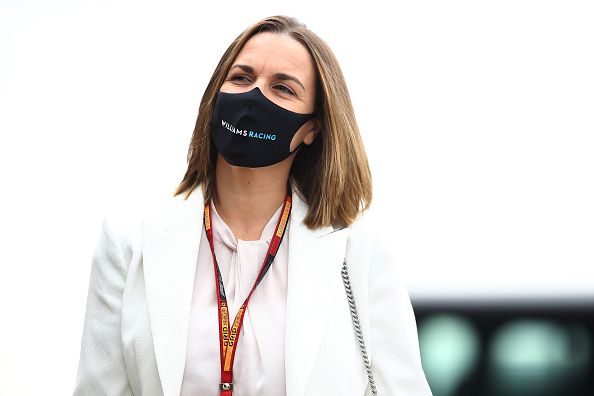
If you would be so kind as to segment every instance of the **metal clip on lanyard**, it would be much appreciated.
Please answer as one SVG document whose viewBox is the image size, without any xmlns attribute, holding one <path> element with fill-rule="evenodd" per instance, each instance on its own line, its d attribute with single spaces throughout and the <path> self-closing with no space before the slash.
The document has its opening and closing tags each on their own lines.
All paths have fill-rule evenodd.
<svg viewBox="0 0 594 396">
<path fill-rule="evenodd" d="M 215 254 L 213 242 L 213 236 L 211 218 L 211 204 L 205 205 L 204 218 L 204 224 L 213 257 L 214 269 L 217 278 L 216 282 L 218 306 L 221 373 L 221 382 L 219 386 L 221 396 L 231 396 L 233 389 L 233 365 L 238 339 L 247 307 L 252 294 L 270 267 L 276 255 L 283 238 L 290 213 L 292 201 L 290 188 L 288 185 L 282 213 L 277 223 L 276 228 L 267 253 L 259 274 L 249 294 L 239 310 L 230 329 L 229 328 L 229 319 L 228 306 L 221 274 Z"/>
</svg>

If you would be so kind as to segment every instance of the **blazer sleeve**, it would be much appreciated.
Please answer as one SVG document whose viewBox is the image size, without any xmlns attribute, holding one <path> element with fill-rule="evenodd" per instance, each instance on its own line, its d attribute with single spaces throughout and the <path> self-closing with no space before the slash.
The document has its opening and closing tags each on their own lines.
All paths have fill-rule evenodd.
<svg viewBox="0 0 594 396">
<path fill-rule="evenodd" d="M 376 237 L 373 247 L 371 264 L 369 270 L 369 306 L 371 337 L 371 365 L 379 395 L 393 394 L 403 396 L 430 396 L 431 392 L 422 369 L 415 318 L 409 296 L 402 275 L 399 271 L 393 253 L 393 247 L 380 237 Z"/>
<path fill-rule="evenodd" d="M 81 346 L 80 360 L 74 393 L 75 396 L 82 395 L 88 396 L 97 395 L 123 396 L 133 395 L 129 385 L 122 348 L 121 335 L 121 319 L 122 301 L 128 268 L 134 254 L 134 242 L 130 236 L 122 232 L 123 228 L 106 219 L 103 224 L 103 228 L 99 242 L 93 257 L 85 320 Z"/>
</svg>

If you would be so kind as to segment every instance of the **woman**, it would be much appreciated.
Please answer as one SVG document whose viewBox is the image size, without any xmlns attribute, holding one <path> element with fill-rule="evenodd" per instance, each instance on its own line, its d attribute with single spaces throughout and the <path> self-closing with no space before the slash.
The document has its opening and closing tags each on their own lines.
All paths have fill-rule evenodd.
<svg viewBox="0 0 594 396">
<path fill-rule="evenodd" d="M 296 20 L 282 16 L 264 19 L 243 32 L 225 52 L 211 79 L 202 100 L 188 156 L 188 170 L 176 193 L 176 201 L 161 215 L 134 225 L 106 221 L 94 259 L 76 391 L 76 395 L 355 395 L 372 394 L 350 313 L 340 268 L 346 262 L 378 395 L 430 395 L 420 363 L 414 318 L 408 296 L 393 261 L 389 246 L 379 241 L 375 227 L 360 214 L 371 202 L 371 177 L 345 82 L 336 59 L 325 43 Z"/>
</svg>

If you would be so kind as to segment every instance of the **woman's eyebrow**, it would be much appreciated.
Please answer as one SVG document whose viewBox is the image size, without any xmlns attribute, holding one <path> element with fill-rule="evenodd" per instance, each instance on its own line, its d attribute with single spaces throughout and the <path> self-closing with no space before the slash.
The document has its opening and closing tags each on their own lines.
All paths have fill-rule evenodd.
<svg viewBox="0 0 594 396">
<path fill-rule="evenodd" d="M 285 73 L 277 73 L 273 75 L 274 78 L 279 80 L 284 81 L 288 80 L 293 81 L 300 85 L 305 92 L 305 88 L 303 84 L 296 77 L 289 75 Z M 236 65 L 231 66 L 230 71 L 236 68 L 238 68 L 244 71 L 244 72 L 253 74 L 254 73 L 254 69 L 252 66 L 240 64 L 236 64 Z"/>
<path fill-rule="evenodd" d="M 230 71 L 236 68 L 239 68 L 248 73 L 254 73 L 254 69 L 252 66 L 246 65 L 233 65 L 230 69 Z"/>
</svg>

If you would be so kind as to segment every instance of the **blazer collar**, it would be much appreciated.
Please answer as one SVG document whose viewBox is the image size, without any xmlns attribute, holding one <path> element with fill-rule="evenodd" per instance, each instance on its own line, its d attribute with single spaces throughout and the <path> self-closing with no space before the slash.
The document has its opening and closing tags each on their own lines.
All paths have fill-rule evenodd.
<svg viewBox="0 0 594 396">
<path fill-rule="evenodd" d="M 143 222 L 143 260 L 147 301 L 156 359 L 164 396 L 179 395 L 184 371 L 188 332 L 196 265 L 203 224 L 203 193 L 198 187 L 185 201 L 181 196 L 157 219 Z M 298 191 L 293 190 L 293 205 L 288 232 L 289 257 L 285 349 L 286 387 L 288 396 L 303 395 L 324 333 L 328 317 L 324 303 L 334 290 L 328 286 L 328 280 L 340 278 L 341 267 L 344 259 L 348 232 L 345 228 L 326 227 L 310 230 L 302 223 L 309 208 Z"/>
</svg>

